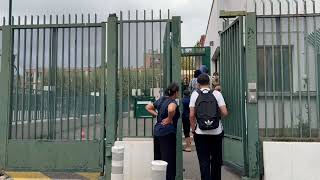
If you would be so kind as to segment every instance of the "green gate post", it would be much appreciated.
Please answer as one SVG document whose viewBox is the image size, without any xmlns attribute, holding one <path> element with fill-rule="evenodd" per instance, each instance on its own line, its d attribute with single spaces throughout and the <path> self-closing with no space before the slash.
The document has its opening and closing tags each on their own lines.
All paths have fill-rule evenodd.
<svg viewBox="0 0 320 180">
<path fill-rule="evenodd" d="M 108 18 L 107 35 L 107 82 L 105 82 L 107 85 L 107 91 L 106 95 L 107 99 L 106 111 L 107 115 L 106 143 L 106 150 L 105 154 L 106 158 L 105 165 L 105 179 L 111 179 L 111 168 L 112 156 L 111 149 L 116 139 L 117 130 L 116 132 L 118 116 L 117 107 L 117 92 L 118 70 L 118 23 L 117 25 L 118 19 L 115 14 L 110 14 Z"/>
<path fill-rule="evenodd" d="M 211 61 L 210 63 L 211 59 L 210 60 L 211 52 L 211 48 L 209 47 L 205 47 L 205 56 L 203 56 L 203 60 L 202 64 L 207 66 L 209 72 L 208 73 L 210 76 L 211 74 Z"/>
<path fill-rule="evenodd" d="M 172 17 L 172 81 L 178 83 L 180 86 L 181 78 L 181 17 L 179 16 L 176 16 Z M 176 169 L 177 167 L 176 176 L 176 180 L 182 180 L 183 178 L 183 162 L 182 141 L 182 126 L 181 117 L 178 122 L 177 129 L 177 139 L 176 144 L 177 142 L 176 155 Z M 180 110 L 182 110 L 182 106 L 180 104 Z"/>
<path fill-rule="evenodd" d="M 2 59 L 0 62 L 0 85 L 1 83 L 0 90 L 0 134 L 0 170 L 5 169 L 6 165 L 6 160 L 7 156 L 6 152 L 7 150 L 8 136 L 9 129 L 10 101 L 10 76 L 12 68 L 11 64 L 12 56 L 12 42 L 13 44 L 12 35 L 12 30 L 10 26 L 6 26 L 2 28 Z"/>
<path fill-rule="evenodd" d="M 248 102 L 249 98 L 247 98 L 246 107 L 247 105 L 247 134 L 245 138 L 245 153 L 246 151 L 245 161 L 246 177 L 242 179 L 251 180 L 255 180 L 260 178 L 259 167 L 259 155 L 260 150 L 259 141 L 259 127 L 258 110 L 258 106 L 257 102 Z M 257 65 L 256 54 L 257 48 L 256 17 L 256 13 L 248 13 L 246 17 L 246 63 L 245 61 L 246 67 L 246 79 L 247 97 L 248 97 L 249 90 L 248 86 L 254 85 L 257 89 Z M 254 87 L 250 87 L 250 89 L 254 89 Z"/>
</svg>

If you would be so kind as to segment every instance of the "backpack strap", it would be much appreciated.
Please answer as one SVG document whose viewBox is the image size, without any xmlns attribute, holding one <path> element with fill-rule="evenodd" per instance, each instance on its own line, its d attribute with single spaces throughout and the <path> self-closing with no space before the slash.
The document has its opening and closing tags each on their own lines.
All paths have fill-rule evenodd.
<svg viewBox="0 0 320 180">
<path fill-rule="evenodd" d="M 199 95 L 202 94 L 204 94 L 202 93 L 204 92 L 199 89 L 196 90 L 196 91 Z"/>
</svg>

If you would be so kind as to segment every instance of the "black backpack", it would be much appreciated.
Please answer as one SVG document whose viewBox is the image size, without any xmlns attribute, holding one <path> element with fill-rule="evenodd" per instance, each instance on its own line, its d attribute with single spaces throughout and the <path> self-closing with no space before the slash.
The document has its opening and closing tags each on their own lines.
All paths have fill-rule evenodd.
<svg viewBox="0 0 320 180">
<path fill-rule="evenodd" d="M 219 127 L 220 113 L 218 103 L 214 95 L 213 96 L 213 91 L 211 90 L 207 93 L 203 93 L 203 91 L 199 90 L 197 90 L 197 91 L 199 95 L 196 101 L 195 108 L 196 112 L 196 116 L 198 127 L 202 130 L 210 130 L 215 129 Z"/>
</svg>

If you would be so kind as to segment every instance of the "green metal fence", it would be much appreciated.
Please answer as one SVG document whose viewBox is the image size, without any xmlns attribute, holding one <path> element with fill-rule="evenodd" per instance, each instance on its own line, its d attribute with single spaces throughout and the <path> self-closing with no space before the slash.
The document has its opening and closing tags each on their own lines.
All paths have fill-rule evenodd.
<svg viewBox="0 0 320 180">
<path fill-rule="evenodd" d="M 170 52 L 165 52 L 165 39 L 167 39 L 170 34 L 165 32 L 171 22 L 170 16 L 170 12 L 164 13 L 160 11 L 156 13 L 152 10 L 149 14 L 145 11 L 141 12 L 136 11 L 133 16 L 130 11 L 127 13 L 120 12 L 118 23 L 119 54 L 118 67 L 119 71 L 118 76 L 118 97 L 119 101 L 125 103 L 126 107 L 119 103 L 119 138 L 128 137 L 153 137 L 153 126 L 155 122 L 155 118 L 135 117 L 135 103 L 137 99 L 146 99 L 146 101 L 137 101 L 147 103 L 151 97 L 158 99 L 162 94 L 164 85 L 163 81 L 165 74 L 163 67 L 168 68 L 164 64 L 165 56 L 171 58 Z"/>
<path fill-rule="evenodd" d="M 81 15 L 78 19 L 78 15 L 70 16 L 53 16 L 12 18 L 13 25 L 2 26 L 1 82 L 2 86 L 1 91 L 1 119 L 1 154 L 0 167 L 7 170 L 11 169 L 18 170 L 75 171 L 93 171 L 104 172 L 105 110 L 105 100 L 103 99 L 105 91 L 104 79 L 105 55 L 106 44 L 105 23 L 97 23 L 97 16 L 92 17 Z M 67 158 L 61 158 L 62 153 Z"/>
<path fill-rule="evenodd" d="M 149 138 L 153 136 L 153 127 L 156 120 L 151 117 L 146 119 L 146 112 L 133 112 L 137 110 L 145 111 L 144 106 L 152 99 L 158 99 L 163 93 L 163 89 L 170 83 L 174 81 L 178 83 L 181 79 L 180 57 L 181 51 L 181 31 L 180 27 L 181 21 L 180 17 L 170 17 L 170 11 L 165 15 L 160 11 L 156 16 L 152 10 L 148 16 L 145 10 L 140 14 L 137 10 L 133 18 L 129 11 L 125 17 L 121 11 L 118 21 L 117 30 L 116 29 L 118 39 L 116 44 L 119 48 L 116 52 L 118 55 L 118 61 L 111 65 L 118 71 L 113 73 L 113 77 L 116 77 L 117 85 L 115 89 L 117 96 L 114 102 L 126 102 L 126 108 L 122 105 L 116 104 L 115 112 L 113 117 L 118 120 L 115 124 L 118 131 L 118 136 L 121 141 L 124 138 L 135 138 L 140 137 Z M 177 132 L 177 175 L 176 179 L 180 180 L 183 179 L 182 152 L 182 138 L 181 131 Z M 182 129 L 180 120 L 178 124 L 178 129 Z M 142 114 L 142 116 L 134 116 L 138 114 Z"/>
<path fill-rule="evenodd" d="M 262 3 L 258 12 L 257 21 L 258 32 L 257 37 L 257 55 L 259 83 L 258 82 L 259 96 L 259 109 L 260 135 L 267 139 L 308 140 L 314 140 L 318 141 L 320 136 L 320 122 L 319 115 L 320 111 L 319 100 L 319 42 L 320 16 L 316 12 L 316 6 L 315 1 L 305 2 L 303 3 L 284 3 L 274 2 L 270 8 L 268 4 Z M 279 9 L 271 8 L 276 5 Z"/>
<path fill-rule="evenodd" d="M 274 0 L 265 1 L 256 0 L 255 12 L 247 13 L 246 17 L 239 17 L 235 19 L 229 19 L 234 23 L 225 26 L 224 30 L 221 34 L 221 62 L 220 66 L 221 74 L 222 92 L 226 100 L 230 115 L 225 120 L 224 125 L 226 137 L 224 144 L 224 160 L 230 165 L 242 168 L 244 175 L 250 178 L 259 178 L 263 166 L 260 142 L 265 140 L 282 141 L 319 141 L 320 123 L 319 118 L 320 109 L 319 104 L 319 45 L 320 17 L 316 8 L 316 1 L 287 1 L 283 2 Z M 244 42 L 240 43 L 239 37 L 243 36 Z"/>
<path fill-rule="evenodd" d="M 1 67 L 0 76 L 0 110 L 1 114 L 0 123 L 0 168 L 8 170 L 83 171 L 98 171 L 110 179 L 111 167 L 111 148 L 117 138 L 130 137 L 151 137 L 153 133 L 153 127 L 154 119 L 133 117 L 136 100 L 153 97 L 158 98 L 162 94 L 162 90 L 169 82 L 182 78 L 172 71 L 180 72 L 180 54 L 181 49 L 180 32 L 180 18 L 176 17 L 170 18 L 169 10 L 166 19 L 160 11 L 158 16 L 154 16 L 152 10 L 151 17 L 147 19 L 145 10 L 142 15 L 136 11 L 135 18 L 131 17 L 129 11 L 127 20 L 120 12 L 120 19 L 114 13 L 109 16 L 107 23 L 99 23 L 96 16 L 53 16 L 12 18 L 13 25 L 6 25 L 5 18 L 0 29 L 0 63 Z M 178 145 L 177 150 L 177 179 L 182 179 L 182 147 L 181 132 L 177 136 Z"/>
</svg>

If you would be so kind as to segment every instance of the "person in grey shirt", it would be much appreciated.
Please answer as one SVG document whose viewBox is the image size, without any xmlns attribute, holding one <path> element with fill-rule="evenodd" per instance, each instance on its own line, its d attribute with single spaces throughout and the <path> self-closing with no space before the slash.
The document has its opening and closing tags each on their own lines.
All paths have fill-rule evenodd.
<svg viewBox="0 0 320 180">
<path fill-rule="evenodd" d="M 200 70 L 195 70 L 194 73 L 194 78 L 192 78 L 189 84 L 189 90 L 191 93 L 197 89 L 198 89 L 198 84 L 197 80 L 198 76 L 202 74 Z"/>
</svg>

